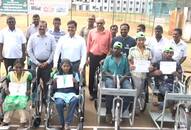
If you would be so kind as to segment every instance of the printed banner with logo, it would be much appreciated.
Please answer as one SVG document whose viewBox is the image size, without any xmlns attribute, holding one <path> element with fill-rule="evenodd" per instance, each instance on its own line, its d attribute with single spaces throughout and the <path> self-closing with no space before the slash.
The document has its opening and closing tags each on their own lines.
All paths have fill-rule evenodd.
<svg viewBox="0 0 191 130">
<path fill-rule="evenodd" d="M 27 13 L 28 11 L 28 7 L 27 0 L 0 0 L 0 12 L 7 13 Z"/>
<path fill-rule="evenodd" d="M 43 15 L 67 15 L 68 13 L 69 8 L 70 4 L 70 0 L 29 0 L 29 13 L 31 14 L 35 14 L 35 13 Z"/>
</svg>

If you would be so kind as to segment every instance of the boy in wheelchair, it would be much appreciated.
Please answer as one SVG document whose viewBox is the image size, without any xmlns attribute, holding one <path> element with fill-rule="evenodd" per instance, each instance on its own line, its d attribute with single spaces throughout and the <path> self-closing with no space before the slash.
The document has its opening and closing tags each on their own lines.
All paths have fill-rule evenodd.
<svg viewBox="0 0 191 130">
<path fill-rule="evenodd" d="M 154 76 L 155 84 L 158 85 L 154 87 L 157 87 L 159 89 L 160 95 L 161 97 L 162 95 L 162 100 L 164 100 L 164 97 L 166 92 L 171 93 L 178 93 L 178 90 L 179 86 L 175 85 L 174 82 L 176 80 L 176 76 L 179 79 L 181 79 L 181 75 L 182 71 L 180 64 L 176 63 L 176 71 L 171 73 L 172 74 L 163 74 L 161 70 L 160 69 L 160 63 L 165 61 L 169 61 L 174 62 L 176 61 L 172 59 L 174 52 L 173 48 L 170 46 L 166 46 L 163 51 L 163 56 L 162 60 L 158 62 L 153 64 L 153 70 L 150 74 L 152 75 L 150 76 Z M 167 107 L 170 107 L 171 113 L 172 111 L 172 116 L 175 116 L 175 111 L 174 107 L 175 103 L 174 101 L 168 101 L 167 103 Z M 163 106 L 163 102 L 160 103 L 154 102 L 154 104 L 152 104 L 156 106 L 159 105 L 159 109 L 162 110 Z"/>
<path fill-rule="evenodd" d="M 7 95 L 3 103 L 4 118 L 2 124 L 2 126 L 8 126 L 11 120 L 11 118 L 15 110 L 18 110 L 18 112 L 20 116 L 20 127 L 24 128 L 27 122 L 26 110 L 25 110 L 28 104 L 28 102 L 30 94 L 30 84 L 32 79 L 32 75 L 30 72 L 26 71 L 24 71 L 24 63 L 22 59 L 17 59 L 14 63 L 13 70 L 9 72 L 6 78 L 8 85 L 7 89 L 5 90 Z"/>
<path fill-rule="evenodd" d="M 125 57 L 122 53 L 122 43 L 120 42 L 115 42 L 113 46 L 112 53 L 111 55 L 107 56 L 105 60 L 104 59 L 103 70 L 103 76 L 105 76 L 104 81 L 105 79 L 105 87 L 108 88 L 114 88 L 116 87 L 113 75 L 118 75 L 123 77 L 120 80 L 121 88 L 126 89 L 132 89 L 132 86 L 128 78 L 123 76 L 128 76 L 130 75 L 129 68 L 126 56 Z M 106 122 L 111 123 L 112 119 L 112 112 L 111 112 L 113 101 L 114 96 L 107 95 L 106 97 L 105 95 L 106 103 Z M 129 97 L 124 97 L 123 99 L 124 101 L 123 110 L 127 109 L 128 106 L 131 100 L 131 98 Z"/>
<path fill-rule="evenodd" d="M 79 85 L 75 85 L 78 81 L 79 80 L 78 75 L 77 73 L 73 73 L 72 68 L 72 66 L 70 60 L 66 59 L 63 59 L 60 65 L 60 70 L 56 73 L 53 76 L 54 81 L 53 82 L 54 96 L 56 107 L 59 117 L 60 123 L 62 126 L 62 130 L 68 130 L 70 129 L 70 125 L 72 122 L 74 115 L 76 109 L 79 102 L 79 98 L 77 94 L 76 94 L 78 89 L 77 86 Z M 66 120 L 64 118 L 64 106 L 65 108 L 68 103 L 69 105 Z"/>
</svg>

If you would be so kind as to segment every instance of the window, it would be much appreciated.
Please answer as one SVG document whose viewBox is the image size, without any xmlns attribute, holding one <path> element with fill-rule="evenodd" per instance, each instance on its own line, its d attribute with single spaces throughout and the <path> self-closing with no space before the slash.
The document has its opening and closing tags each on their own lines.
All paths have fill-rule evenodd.
<svg viewBox="0 0 191 130">
<path fill-rule="evenodd" d="M 120 10 L 120 7 L 117 7 L 117 10 Z"/>
<path fill-rule="evenodd" d="M 120 1 L 117 1 L 118 4 L 120 4 Z"/>
<path fill-rule="evenodd" d="M 80 5 L 79 8 L 79 10 L 82 10 L 82 5 Z"/>
<path fill-rule="evenodd" d="M 93 6 L 93 9 L 97 8 L 95 7 L 97 6 Z"/>
<path fill-rule="evenodd" d="M 109 8 L 112 10 L 113 10 L 113 7 Z"/>
<path fill-rule="evenodd" d="M 107 10 L 107 7 L 104 7 L 104 10 Z"/>
<path fill-rule="evenodd" d="M 136 2 L 137 5 L 139 5 L 139 2 Z"/>
<path fill-rule="evenodd" d="M 113 3 L 113 0 L 111 0 L 111 3 Z"/>
<path fill-rule="evenodd" d="M 123 11 L 126 11 L 126 8 L 123 8 Z"/>
<path fill-rule="evenodd" d="M 101 1 L 102 0 L 98 0 L 99 4 Z"/>
<path fill-rule="evenodd" d="M 103 1 L 106 3 L 107 3 L 107 0 Z"/>
<path fill-rule="evenodd" d="M 138 8 L 136 8 L 136 11 L 138 11 Z"/>
<path fill-rule="evenodd" d="M 94 0 L 91 0 L 91 2 L 94 2 Z"/>
<path fill-rule="evenodd" d="M 128 2 L 125 1 L 122 3 L 126 4 Z"/>
<path fill-rule="evenodd" d="M 142 5 L 145 5 L 145 2 L 142 2 Z"/>
<path fill-rule="evenodd" d="M 187 17 L 186 22 L 191 22 L 191 7 L 188 7 Z"/>
<path fill-rule="evenodd" d="M 142 13 L 144 13 L 145 9 L 144 11 L 144 7 L 142 10 Z"/>
<path fill-rule="evenodd" d="M 131 6 L 133 3 L 133 1 L 130 1 Z"/>
<path fill-rule="evenodd" d="M 132 11 L 132 8 L 129 8 L 130 11 Z"/>
<path fill-rule="evenodd" d="M 86 6 L 86 10 L 88 11 L 89 10 L 89 6 L 87 4 Z"/>
</svg>

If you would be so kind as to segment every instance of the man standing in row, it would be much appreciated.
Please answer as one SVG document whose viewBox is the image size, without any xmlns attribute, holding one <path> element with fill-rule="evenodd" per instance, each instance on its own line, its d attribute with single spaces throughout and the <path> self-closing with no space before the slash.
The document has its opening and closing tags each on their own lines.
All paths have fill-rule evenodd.
<svg viewBox="0 0 191 130">
<path fill-rule="evenodd" d="M 47 22 L 45 21 L 40 21 L 39 26 L 38 32 L 33 34 L 29 39 L 28 41 L 27 50 L 29 56 L 32 62 L 31 67 L 32 70 L 35 70 L 38 65 L 38 74 L 37 74 L 39 78 L 42 78 L 43 82 L 44 89 L 43 90 L 43 95 L 44 100 L 42 101 L 46 101 L 47 91 L 47 87 L 46 83 L 48 82 L 50 78 L 50 74 L 52 67 L 53 56 L 54 54 L 56 42 L 53 36 L 48 33 L 46 33 L 47 29 Z"/>
<path fill-rule="evenodd" d="M 14 17 L 11 16 L 7 18 L 7 22 L 8 28 L 4 28 L 1 32 L 0 37 L 0 60 L 1 62 L 4 61 L 4 64 L 7 72 L 8 67 L 11 66 L 13 67 L 13 64 L 17 58 L 18 59 L 23 58 L 24 61 L 26 57 L 25 49 L 26 51 L 26 45 L 25 47 L 26 41 L 26 39 L 23 32 L 19 29 L 15 27 L 16 23 L 16 21 Z"/>
<path fill-rule="evenodd" d="M 77 22 L 73 20 L 70 20 L 67 24 L 68 30 L 68 34 L 66 34 L 60 38 L 56 47 L 54 58 L 54 68 L 57 68 L 58 64 L 58 60 L 61 53 L 61 60 L 66 58 L 70 60 L 72 64 L 73 68 L 73 69 L 75 72 L 79 72 L 83 71 L 84 66 L 86 61 L 86 54 L 87 56 L 86 49 L 86 44 L 84 38 L 76 34 L 77 26 Z"/>
<path fill-rule="evenodd" d="M 94 82 L 94 78 L 96 70 L 99 65 L 99 62 L 106 57 L 106 56 L 109 52 L 111 47 L 112 36 L 110 30 L 106 30 L 104 27 L 105 21 L 103 18 L 97 18 L 96 21 L 97 27 L 94 29 L 90 30 L 87 41 L 87 46 L 88 62 L 90 66 L 89 82 L 89 86 L 90 100 L 92 100 L 96 98 L 97 96 L 97 92 L 93 90 L 95 90 Z"/>
<path fill-rule="evenodd" d="M 130 26 L 126 23 L 124 23 L 120 25 L 120 31 L 121 35 L 113 38 L 112 43 L 112 45 L 117 41 L 122 43 L 123 45 L 122 52 L 128 56 L 129 50 L 130 48 L 135 46 L 136 44 L 136 43 L 135 39 L 128 35 L 129 29 L 130 31 Z"/>
</svg>

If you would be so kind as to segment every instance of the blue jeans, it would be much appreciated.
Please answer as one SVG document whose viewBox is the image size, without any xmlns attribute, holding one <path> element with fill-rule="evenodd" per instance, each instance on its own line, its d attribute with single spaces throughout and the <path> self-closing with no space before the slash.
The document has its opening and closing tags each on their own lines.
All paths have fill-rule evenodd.
<svg viewBox="0 0 191 130">
<path fill-rule="evenodd" d="M 106 101 L 106 114 L 111 114 L 111 110 L 113 105 L 113 100 L 114 96 L 110 95 L 106 95 L 105 97 Z M 123 99 L 123 111 L 127 109 L 128 106 L 133 99 L 134 98 L 130 97 L 126 96 L 128 97 L 122 97 Z M 114 82 L 113 79 L 109 78 L 106 78 L 105 81 L 105 87 L 108 88 L 115 88 Z M 122 87 L 120 88 L 125 89 L 132 89 L 132 86 L 129 80 L 127 79 L 126 79 L 121 83 Z"/>
<path fill-rule="evenodd" d="M 65 122 L 64 117 L 64 108 L 66 105 L 66 104 L 64 100 L 60 98 L 56 98 L 55 101 L 56 107 L 59 117 L 60 122 L 63 127 L 65 123 L 66 124 L 70 125 L 72 122 L 74 115 L 74 113 L 78 104 L 79 100 L 77 97 L 73 97 L 70 101 L 68 110 L 66 120 Z"/>
</svg>

